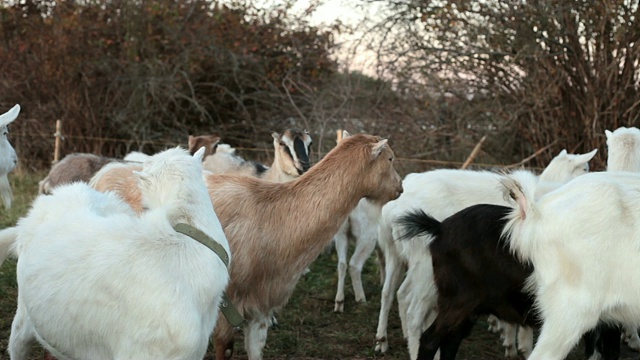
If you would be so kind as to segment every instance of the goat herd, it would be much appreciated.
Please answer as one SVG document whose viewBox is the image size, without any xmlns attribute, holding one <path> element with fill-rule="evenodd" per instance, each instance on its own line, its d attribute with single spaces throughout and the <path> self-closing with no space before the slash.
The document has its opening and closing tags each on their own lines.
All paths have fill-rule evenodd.
<svg viewBox="0 0 640 360">
<path fill-rule="evenodd" d="M 640 349 L 636 325 L 640 323 L 640 283 L 634 281 L 635 265 L 640 258 L 640 129 L 621 128 L 606 132 L 608 153 L 607 172 L 588 173 L 588 163 L 597 151 L 584 154 L 559 153 L 539 176 L 525 169 L 509 173 L 443 169 L 407 175 L 403 181 L 394 168 L 394 154 L 386 140 L 370 135 L 348 135 L 315 166 L 309 162 L 311 135 L 294 129 L 272 134 L 275 154 L 271 167 L 242 159 L 216 136 L 189 136 L 189 149 L 174 148 L 152 155 L 133 153 L 120 160 L 88 154 L 71 154 L 52 167 L 28 213 L 13 227 L 0 230 L 0 263 L 9 256 L 17 258 L 18 307 L 11 328 L 8 351 L 12 359 L 27 359 L 32 343 L 37 340 L 56 359 L 203 359 L 212 335 L 217 359 L 232 358 L 235 324 L 229 308 L 241 314 L 248 359 L 261 359 L 269 328 L 307 268 L 333 239 L 338 253 L 338 283 L 334 311 L 343 312 L 345 275 L 348 267 L 357 301 L 366 301 L 360 274 L 364 262 L 378 244 L 384 256 L 384 280 L 375 349 L 387 352 L 387 321 L 394 294 L 398 296 L 399 312 L 411 359 L 455 359 L 461 341 L 469 335 L 478 315 L 489 315 L 493 330 L 502 330 L 507 357 L 517 356 L 519 351 L 530 360 L 564 359 L 584 335 L 589 358 L 618 359 L 622 332 L 630 346 Z M 12 204 L 7 174 L 16 166 L 16 154 L 7 139 L 7 125 L 16 119 L 21 109 L 17 106 L 0 116 L 0 193 L 7 208 Z M 349 231 L 357 238 L 356 249 L 347 267 L 347 235 Z M 532 326 L 541 327 L 535 348 Z"/>
</svg>

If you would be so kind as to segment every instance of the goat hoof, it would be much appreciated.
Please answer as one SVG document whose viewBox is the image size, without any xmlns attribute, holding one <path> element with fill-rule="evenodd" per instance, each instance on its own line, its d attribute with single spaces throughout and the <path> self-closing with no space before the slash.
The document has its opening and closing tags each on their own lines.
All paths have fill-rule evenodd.
<svg viewBox="0 0 640 360">
<path fill-rule="evenodd" d="M 335 304 L 334 308 L 334 312 L 339 313 L 343 313 L 344 311 L 344 301 L 336 301 Z"/>
<path fill-rule="evenodd" d="M 388 343 L 385 338 L 381 339 L 378 339 L 376 342 L 375 350 L 376 352 L 385 353 L 388 351 Z"/>
<path fill-rule="evenodd" d="M 366 304 L 367 300 L 366 301 L 366 297 L 362 297 L 364 298 L 356 298 L 356 303 L 361 304 Z"/>
</svg>

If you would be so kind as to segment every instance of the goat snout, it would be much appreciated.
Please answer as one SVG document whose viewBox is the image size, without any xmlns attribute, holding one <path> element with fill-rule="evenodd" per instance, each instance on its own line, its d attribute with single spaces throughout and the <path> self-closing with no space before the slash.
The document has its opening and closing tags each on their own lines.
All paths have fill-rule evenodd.
<svg viewBox="0 0 640 360">
<path fill-rule="evenodd" d="M 296 169 L 297 170 L 299 175 L 301 175 L 311 168 L 311 164 L 308 162 L 299 162 L 301 163 L 297 164 Z"/>
</svg>

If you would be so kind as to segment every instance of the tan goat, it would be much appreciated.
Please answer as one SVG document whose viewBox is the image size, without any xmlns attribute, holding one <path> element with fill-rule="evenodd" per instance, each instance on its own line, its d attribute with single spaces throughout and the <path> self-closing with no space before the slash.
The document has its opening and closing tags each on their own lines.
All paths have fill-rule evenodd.
<svg viewBox="0 0 640 360">
<path fill-rule="evenodd" d="M 355 135 L 344 139 L 318 163 L 297 179 L 287 183 L 274 183 L 251 177 L 228 175 L 206 175 L 206 181 L 214 207 L 229 241 L 234 260 L 230 268 L 231 282 L 226 292 L 247 321 L 244 328 L 245 346 L 249 360 L 261 359 L 272 314 L 286 304 L 304 270 L 313 262 L 363 197 L 380 204 L 396 199 L 402 192 L 402 181 L 393 166 L 394 155 L 386 140 L 370 135 Z M 234 328 L 221 317 L 214 334 L 217 359 L 230 358 L 233 352 Z M 136 186 L 107 184 L 107 177 L 96 181 L 99 190 L 128 191 L 122 195 L 137 209 L 141 209 L 139 195 L 129 190 Z M 131 168 L 114 177 L 130 177 Z"/>
</svg>

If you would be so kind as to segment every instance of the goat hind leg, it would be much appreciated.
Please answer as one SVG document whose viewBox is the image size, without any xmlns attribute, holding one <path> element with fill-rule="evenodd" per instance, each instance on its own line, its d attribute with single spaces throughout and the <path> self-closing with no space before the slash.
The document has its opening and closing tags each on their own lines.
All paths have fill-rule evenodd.
<svg viewBox="0 0 640 360">
<path fill-rule="evenodd" d="M 354 253 L 351 258 L 349 264 L 349 271 L 352 284 L 354 291 L 356 303 L 366 303 L 366 296 L 363 288 L 361 275 L 364 264 L 376 247 L 376 243 L 375 234 L 367 234 L 359 237 L 356 246 Z"/>
<path fill-rule="evenodd" d="M 624 333 L 624 340 L 629 348 L 635 351 L 640 351 L 640 338 L 638 335 L 637 327 L 634 325 L 625 325 L 623 335 Z"/>
<path fill-rule="evenodd" d="M 402 275 L 401 269 L 402 265 L 397 257 L 390 254 L 385 253 L 385 279 L 381 294 L 379 320 L 376 335 L 376 343 L 375 350 L 383 353 L 388 350 L 387 330 L 388 318 L 394 295 L 400 282 Z"/>
<path fill-rule="evenodd" d="M 532 353 L 528 360 L 560 360 L 565 359 L 573 347 L 577 344 L 584 333 L 588 330 L 596 326 L 598 319 L 598 314 L 590 314 L 586 312 L 581 312 L 576 307 L 574 302 L 574 308 L 567 306 L 558 307 L 558 309 L 547 309 L 543 310 L 543 314 L 544 322 L 542 326 L 540 334 Z"/>
<path fill-rule="evenodd" d="M 32 325 L 28 317 L 25 313 L 24 306 L 18 305 L 17 311 L 12 323 L 12 327 L 8 347 L 8 351 L 12 360 L 27 360 L 30 353 L 32 344 L 35 342 L 35 333 Z"/>
</svg>

